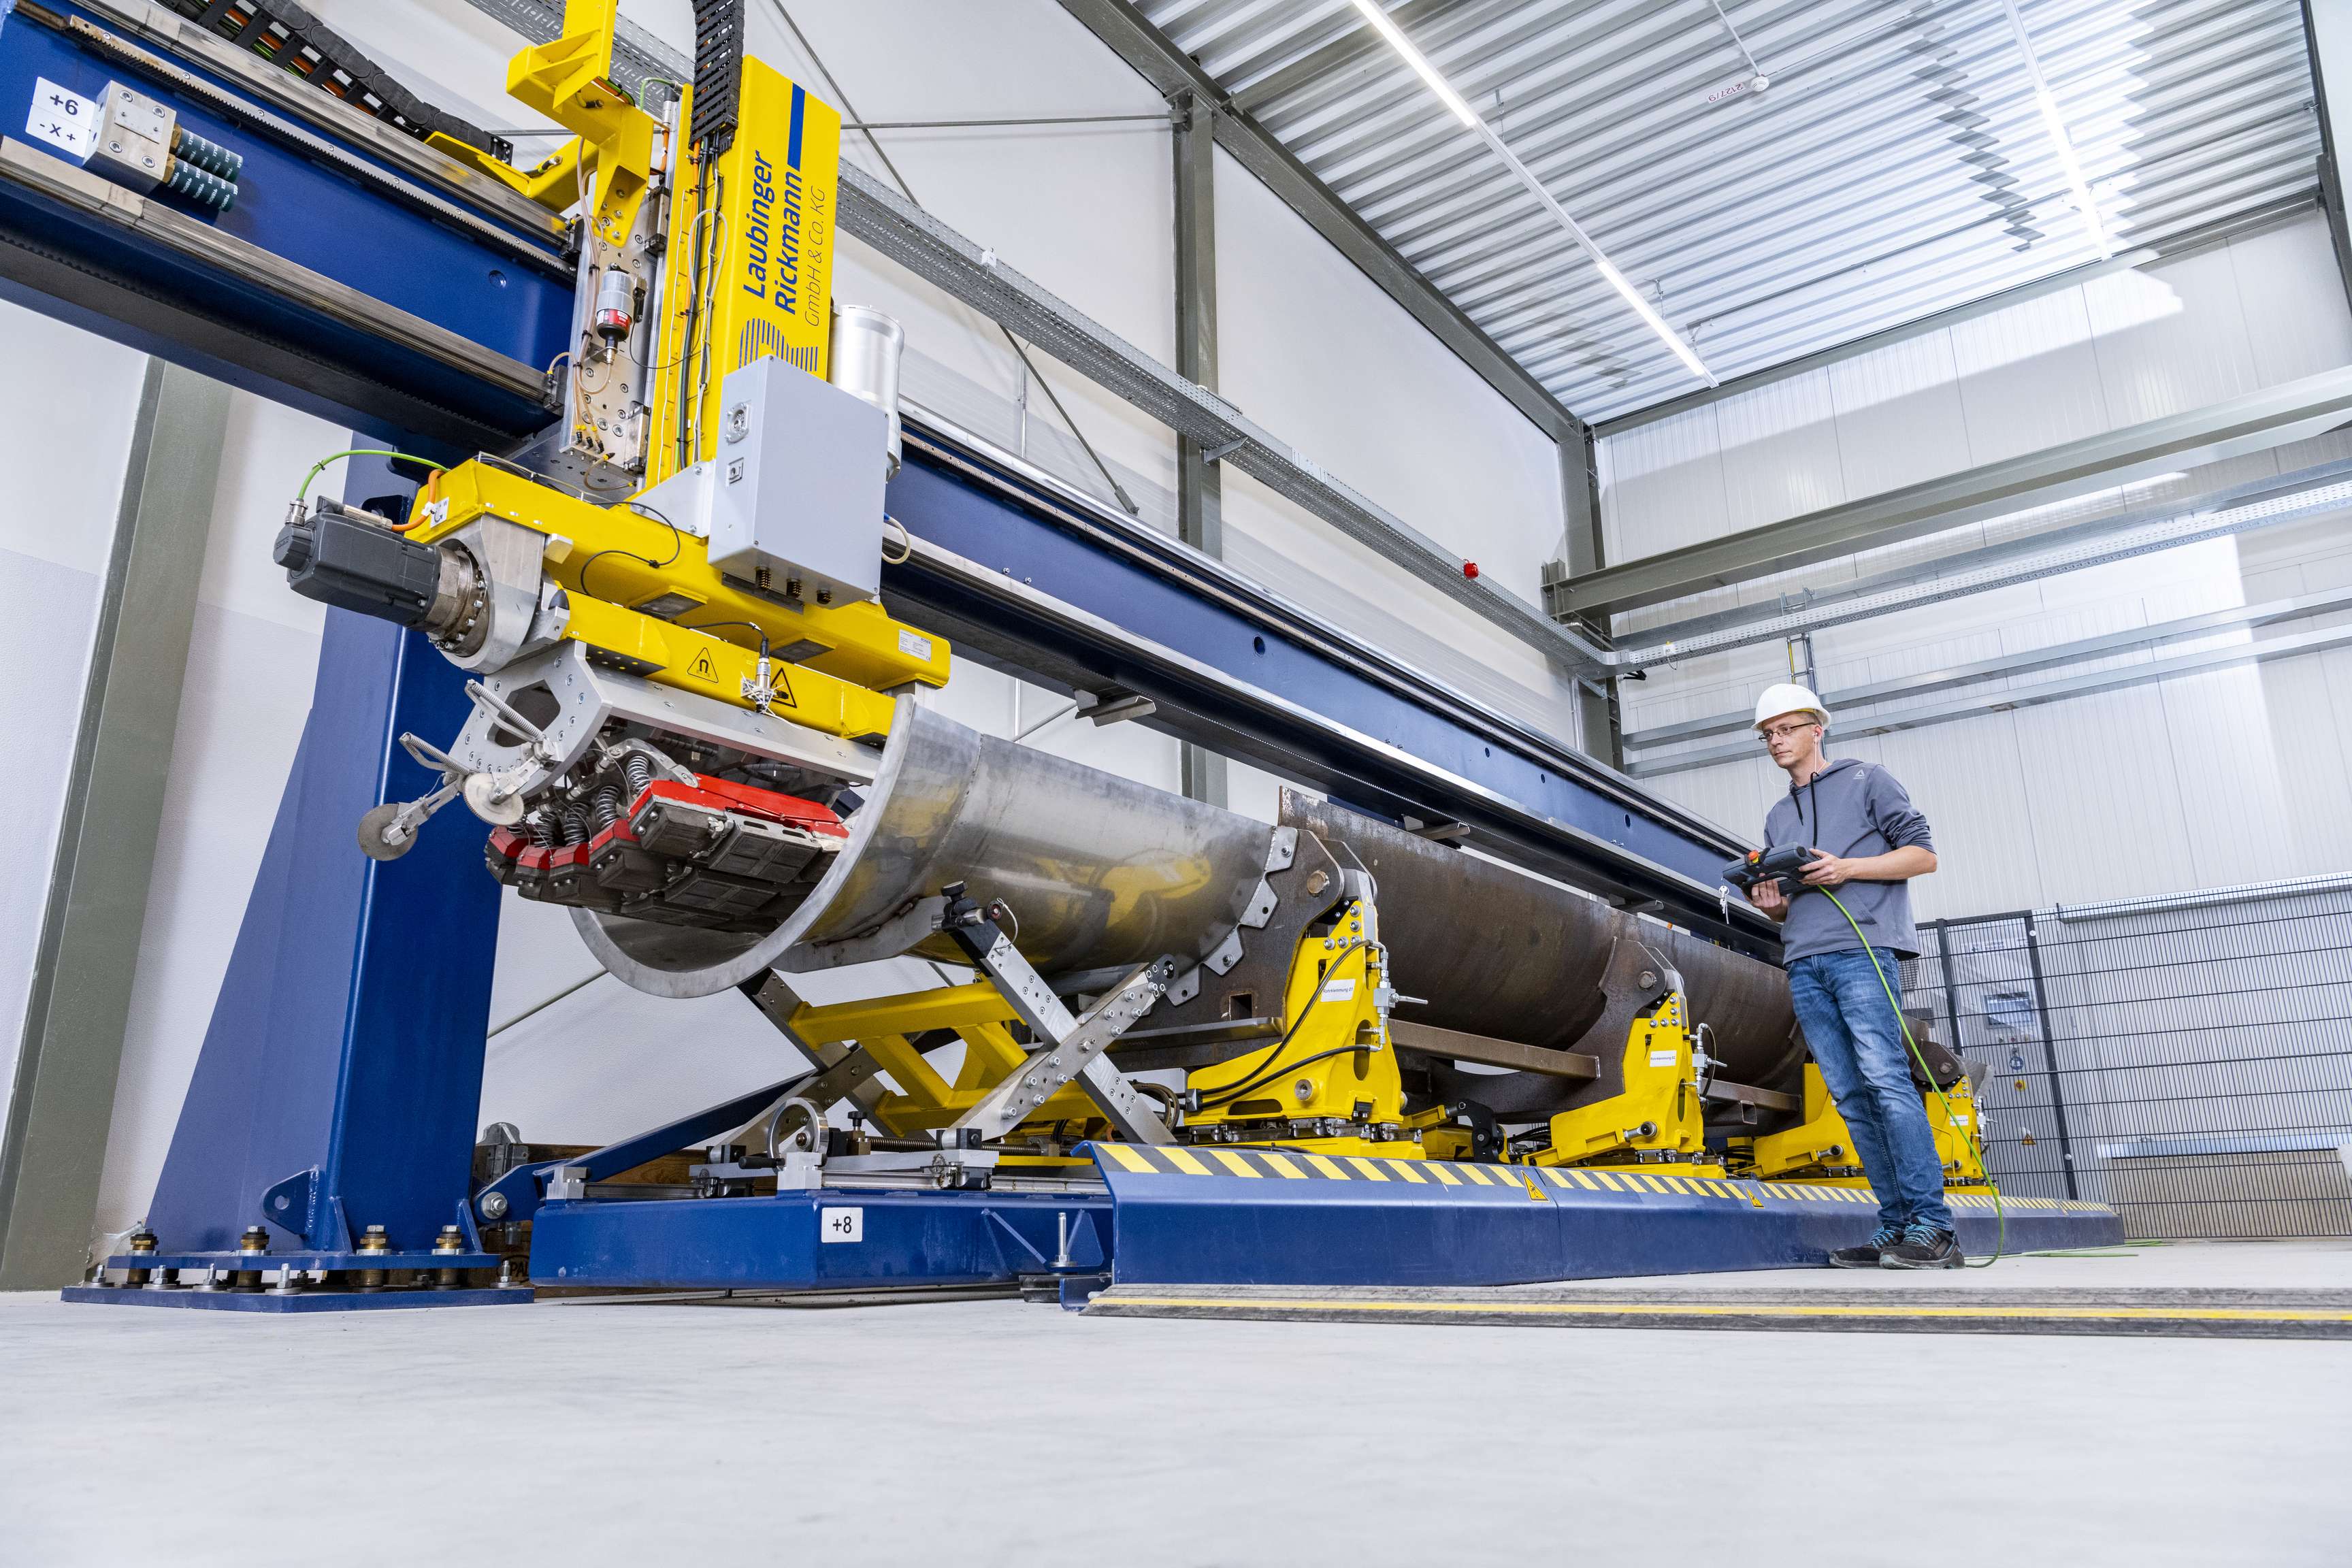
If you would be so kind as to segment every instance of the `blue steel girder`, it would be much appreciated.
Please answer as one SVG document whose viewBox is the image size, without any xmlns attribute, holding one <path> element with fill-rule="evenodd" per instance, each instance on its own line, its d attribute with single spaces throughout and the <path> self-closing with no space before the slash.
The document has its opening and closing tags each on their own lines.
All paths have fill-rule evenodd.
<svg viewBox="0 0 2352 1568">
<path fill-rule="evenodd" d="M 107 5 L 0 0 L 0 110 L 18 128 L 42 78 L 94 100 L 115 79 L 174 109 L 183 126 L 244 156 L 236 204 L 220 215 L 163 190 L 142 196 L 81 171 L 48 145 L 12 134 L 0 148 L 0 295 L 259 394 L 388 437 L 419 437 L 441 455 L 506 447 L 549 422 L 538 388 L 541 373 L 567 346 L 574 273 L 552 215 L 535 222 L 511 200 L 469 200 L 457 183 L 436 184 L 415 170 L 438 167 L 439 154 L 414 149 L 403 169 L 355 110 L 307 89 L 293 99 L 318 102 L 306 115 L 266 100 L 216 49 L 173 50 L 129 28 Z"/>
<path fill-rule="evenodd" d="M 907 462 L 888 491 L 889 512 L 910 534 L 908 559 L 885 565 L 884 597 L 895 615 L 952 637 L 961 654 L 1066 689 L 1122 689 L 1152 699 L 1157 710 L 1143 722 L 1381 814 L 1466 824 L 1470 839 L 1517 863 L 1634 906 L 1654 906 L 1675 921 L 1761 957 L 1777 957 L 1777 931 L 1742 900 L 1722 897 L 1720 869 L 1748 846 L 1587 757 L 1448 689 L 1268 594 L 1178 541 L 1072 493 L 1052 491 L 1009 463 L 908 420 Z"/>
<path fill-rule="evenodd" d="M 540 373 L 567 344 L 573 287 L 557 224 L 501 193 L 469 201 L 461 179 L 427 180 L 437 155 L 383 142 L 381 127 L 307 87 L 296 92 L 205 35 L 140 35 L 121 0 L 0 0 L 0 102 L 28 103 L 41 77 L 93 98 L 117 79 L 174 107 L 188 128 L 246 156 L 236 205 L 215 218 L 166 194 L 134 199 L 25 140 L 0 142 L 0 293 L 278 400 L 331 416 L 431 456 L 506 448 L 551 417 L 537 398 Z M 1159 703 L 1151 724 L 1384 814 L 1463 822 L 1474 841 L 1541 871 L 1671 917 L 1754 952 L 1778 951 L 1769 921 L 1717 899 L 1720 867 L 1748 846 L 1557 742 L 1493 712 L 1306 616 L 1167 538 L 919 427 L 891 503 L 919 548 L 884 576 L 893 605 L 991 663 L 1071 689 L 1126 687 Z"/>
</svg>

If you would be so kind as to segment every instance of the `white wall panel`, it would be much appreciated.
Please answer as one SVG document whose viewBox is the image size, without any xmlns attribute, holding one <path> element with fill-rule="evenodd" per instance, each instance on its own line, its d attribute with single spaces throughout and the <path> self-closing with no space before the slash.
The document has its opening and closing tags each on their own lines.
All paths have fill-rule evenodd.
<svg viewBox="0 0 2352 1568">
<path fill-rule="evenodd" d="M 2013 808 L 2023 784 L 2027 766 L 2012 716 L 2002 713 L 1931 729 L 1879 736 L 1878 761 L 1901 781 L 1929 823 L 1938 858 L 1938 870 L 1915 885 L 1914 913 L 1918 920 L 2019 906 L 2038 900 L 2016 896 L 2021 888 L 2032 885 L 2038 861 L 2035 826 L 2030 817 Z"/>
<path fill-rule="evenodd" d="M 1938 331 L 1832 364 L 1828 373 L 1838 423 L 1847 495 L 1860 499 L 1969 467 L 1969 458 L 1955 364 L 1948 332 Z"/>
<path fill-rule="evenodd" d="M 2012 716 L 2027 766 L 2023 786 L 2046 897 L 2071 902 L 2122 898 L 2200 886 L 2159 691 L 2145 686 L 2019 710 Z"/>
<path fill-rule="evenodd" d="M 1722 400 L 1716 407 L 1727 529 L 1736 532 L 1833 505 L 1846 499 L 1847 489 L 1828 371 L 1814 371 Z"/>
<path fill-rule="evenodd" d="M 2067 289 L 1951 325 L 1948 334 L 1958 374 L 1971 465 L 1987 464 L 2104 432 L 2111 427 L 2087 307 L 2080 289 Z"/>
<path fill-rule="evenodd" d="M 1713 538 L 1731 531 L 1715 409 L 1709 405 L 1640 426 L 1600 443 L 1600 473 L 1607 561 L 1619 563 Z"/>
<path fill-rule="evenodd" d="M 13 374 L 0 380 L 0 423 L 20 459 L 10 467 L 10 501 L 0 509 L 0 597 L 9 607 L 0 618 L 0 658 L 14 676 L 0 704 L 0 728 L 10 737 L 10 808 L 0 819 L 0 859 L 12 872 L 0 885 L 0 1119 L 5 1116 L 63 805 L 65 776 L 74 747 L 100 585 L 110 549 L 129 446 L 146 364 L 146 356 L 1 301 L 0 330 L 16 348 Z"/>
<path fill-rule="evenodd" d="M 2313 309 L 2314 300 L 2342 300 L 2343 286 L 2325 224 L 2309 222 L 2276 226 L 2233 239 L 2227 247 L 2245 320 L 2250 353 L 2257 384 L 2267 386 L 2299 379 L 2352 362 L 2352 315 L 2342 310 Z"/>
<path fill-rule="evenodd" d="M 2254 390 L 2258 383 L 2235 271 L 2227 247 L 2217 247 L 2088 280 L 2083 287 L 2097 348 L 2107 405 L 2114 423 L 2120 427 L 2200 407 Z"/>
<path fill-rule="evenodd" d="M 66 776 L 74 750 L 100 580 L 100 574 L 11 551 L 0 551 L 0 587 L 12 607 L 0 620 L 0 656 L 13 671 L 45 672 L 45 678 L 13 681 L 1 711 L 11 743 L 11 808 L 0 816 L 0 856 L 14 871 L 0 881 L 0 1119 L 8 1106 L 63 808 Z"/>
</svg>

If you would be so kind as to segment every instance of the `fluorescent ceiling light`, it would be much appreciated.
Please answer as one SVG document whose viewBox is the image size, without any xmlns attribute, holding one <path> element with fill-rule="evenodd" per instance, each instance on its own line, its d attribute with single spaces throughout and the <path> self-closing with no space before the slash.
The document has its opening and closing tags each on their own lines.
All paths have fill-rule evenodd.
<svg viewBox="0 0 2352 1568">
<path fill-rule="evenodd" d="M 1376 0 L 1352 0 L 1359 11 L 1465 127 L 1475 130 L 1526 188 L 1534 195 L 1587 253 L 1602 277 L 1654 334 L 1664 341 L 1687 370 L 1712 387 L 1720 383 L 1688 343 L 1660 315 L 1601 250 L 1591 237 L 1493 129 L 1481 118 L 1381 8 Z"/>
<path fill-rule="evenodd" d="M 1481 120 L 1430 62 L 1425 58 L 1373 0 L 1354 0 L 1355 5 L 1380 35 L 1398 52 L 1465 127 L 1478 128 Z"/>
<path fill-rule="evenodd" d="M 2000 0 L 2029 74 L 2038 110 L 2070 186 L 2074 204 L 2082 215 L 2103 259 L 2112 258 L 2116 248 L 2094 198 L 2055 99 L 2048 86 L 2015 0 Z"/>
</svg>

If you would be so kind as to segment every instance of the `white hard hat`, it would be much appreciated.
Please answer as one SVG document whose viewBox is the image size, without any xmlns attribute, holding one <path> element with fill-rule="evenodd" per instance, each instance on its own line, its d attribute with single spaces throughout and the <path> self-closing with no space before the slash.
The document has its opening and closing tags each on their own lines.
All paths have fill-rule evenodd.
<svg viewBox="0 0 2352 1568">
<path fill-rule="evenodd" d="M 1813 691 L 1802 686 L 1790 683 L 1780 683 L 1769 687 L 1761 693 L 1756 705 L 1753 726 L 1759 729 L 1772 720 L 1796 712 L 1810 712 L 1827 729 L 1831 716 L 1821 700 Z"/>
</svg>

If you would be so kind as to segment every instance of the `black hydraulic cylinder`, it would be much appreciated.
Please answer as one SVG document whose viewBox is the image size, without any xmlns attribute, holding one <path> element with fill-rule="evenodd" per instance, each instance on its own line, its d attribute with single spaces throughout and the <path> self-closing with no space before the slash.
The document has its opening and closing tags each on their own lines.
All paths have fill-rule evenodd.
<svg viewBox="0 0 2352 1568">
<path fill-rule="evenodd" d="M 321 500 L 314 511 L 289 521 L 278 533 L 273 549 L 274 560 L 288 571 L 289 585 L 298 593 L 322 603 L 412 626 L 423 624 L 435 602 L 440 577 L 440 552 L 433 546 L 411 542 L 365 513 L 352 512 L 332 500 Z"/>
</svg>

